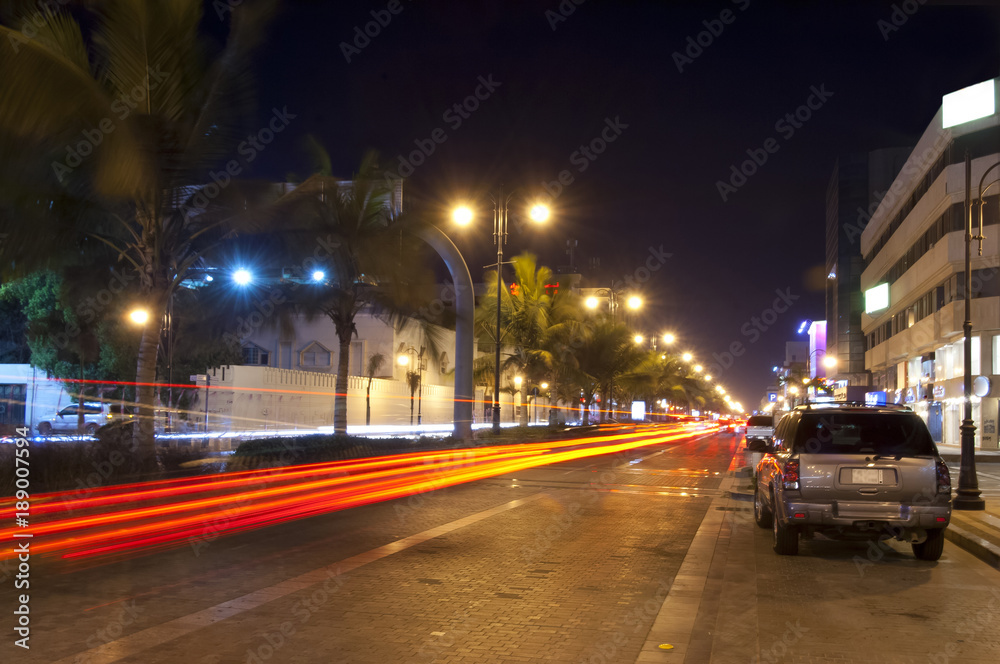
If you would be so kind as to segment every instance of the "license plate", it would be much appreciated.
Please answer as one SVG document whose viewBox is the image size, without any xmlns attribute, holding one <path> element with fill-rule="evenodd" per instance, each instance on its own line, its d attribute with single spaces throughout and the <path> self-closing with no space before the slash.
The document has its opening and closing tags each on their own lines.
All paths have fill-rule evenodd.
<svg viewBox="0 0 1000 664">
<path fill-rule="evenodd" d="M 852 471 L 852 483 L 857 484 L 882 484 L 882 469 L 858 468 L 854 468 Z"/>
</svg>

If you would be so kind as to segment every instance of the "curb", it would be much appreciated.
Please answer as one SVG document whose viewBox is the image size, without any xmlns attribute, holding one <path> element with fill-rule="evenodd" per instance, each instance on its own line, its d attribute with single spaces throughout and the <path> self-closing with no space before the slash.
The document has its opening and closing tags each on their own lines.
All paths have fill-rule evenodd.
<svg viewBox="0 0 1000 664">
<path fill-rule="evenodd" d="M 945 530 L 945 538 L 973 555 L 977 558 L 994 568 L 1000 570 L 1000 547 L 985 539 L 969 532 L 955 523 L 955 515 Z"/>
<path fill-rule="evenodd" d="M 996 454 L 975 454 L 975 460 L 976 464 L 995 464 L 1000 463 L 1000 457 Z M 939 455 L 946 463 L 961 463 L 961 454 L 951 453 L 943 453 Z"/>
</svg>

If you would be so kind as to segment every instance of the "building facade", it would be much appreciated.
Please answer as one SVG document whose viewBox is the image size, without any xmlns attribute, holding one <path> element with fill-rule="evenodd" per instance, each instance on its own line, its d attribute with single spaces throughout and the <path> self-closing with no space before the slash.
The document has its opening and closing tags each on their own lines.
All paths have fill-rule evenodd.
<svg viewBox="0 0 1000 664">
<path fill-rule="evenodd" d="M 870 375 L 865 366 L 865 340 L 861 322 L 863 307 L 861 284 L 863 261 L 860 245 L 861 232 L 910 154 L 911 148 L 890 148 L 870 152 L 845 155 L 837 159 L 827 188 L 826 201 L 826 320 L 825 355 L 838 361 L 827 374 L 832 381 L 851 386 L 870 386 Z"/>
<path fill-rule="evenodd" d="M 865 368 L 872 373 L 872 390 L 886 391 L 889 401 L 911 405 L 926 421 L 935 441 L 958 445 L 964 398 L 963 388 L 965 267 L 967 217 L 965 160 L 968 153 L 971 164 L 971 199 L 978 199 L 980 179 L 985 175 L 984 187 L 997 180 L 998 171 L 990 168 L 1000 161 L 1000 122 L 995 103 L 998 78 L 975 87 L 988 92 L 989 106 L 977 117 L 957 124 L 950 120 L 949 94 L 860 233 L 863 268 L 860 284 L 866 303 L 861 325 L 865 336 Z M 997 380 L 1000 369 L 1000 240 L 998 236 L 998 199 L 995 185 L 986 191 L 982 251 L 972 242 L 972 375 L 982 376 L 990 385 L 973 399 L 973 417 L 977 427 L 976 447 L 997 449 Z M 978 234 L 978 207 L 977 212 L 973 235 Z"/>
</svg>

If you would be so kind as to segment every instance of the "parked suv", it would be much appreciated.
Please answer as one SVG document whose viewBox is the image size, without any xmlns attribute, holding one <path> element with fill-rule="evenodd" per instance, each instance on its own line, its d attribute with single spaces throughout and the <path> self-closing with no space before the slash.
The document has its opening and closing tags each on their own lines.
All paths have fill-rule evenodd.
<svg viewBox="0 0 1000 664">
<path fill-rule="evenodd" d="M 818 533 L 833 539 L 896 539 L 910 543 L 915 556 L 922 560 L 937 560 L 943 551 L 944 531 L 951 517 L 951 482 L 948 468 L 940 457 L 924 422 L 910 408 L 828 403 L 799 406 L 781 419 L 770 442 L 748 442 L 748 449 L 766 453 L 757 465 L 754 504 L 755 521 L 760 527 L 773 529 L 773 548 L 778 554 L 796 555 L 800 536 Z"/>
<path fill-rule="evenodd" d="M 44 436 L 59 433 L 78 433 L 78 422 L 79 404 L 71 404 L 61 409 L 55 416 L 40 422 L 37 426 L 38 433 Z M 112 404 L 105 402 L 85 402 L 82 407 L 84 414 L 84 431 L 88 434 L 93 434 L 102 426 L 109 423 L 118 417 L 116 413 L 112 412 Z"/>
</svg>

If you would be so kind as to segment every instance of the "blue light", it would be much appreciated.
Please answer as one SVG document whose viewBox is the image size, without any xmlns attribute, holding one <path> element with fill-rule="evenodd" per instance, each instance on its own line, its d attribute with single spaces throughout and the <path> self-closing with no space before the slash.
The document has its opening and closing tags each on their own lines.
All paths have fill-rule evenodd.
<svg viewBox="0 0 1000 664">
<path fill-rule="evenodd" d="M 213 281 L 213 277 L 210 275 L 206 275 L 205 277 L 205 281 L 207 282 L 211 282 Z"/>
<path fill-rule="evenodd" d="M 318 270 L 313 272 L 312 277 L 313 281 L 322 282 L 325 278 L 325 272 L 321 271 L 322 270 Z"/>
<path fill-rule="evenodd" d="M 234 280 L 238 285 L 243 286 L 250 284 L 253 280 L 253 276 L 251 272 L 243 267 L 234 272 L 233 277 Z"/>
</svg>

